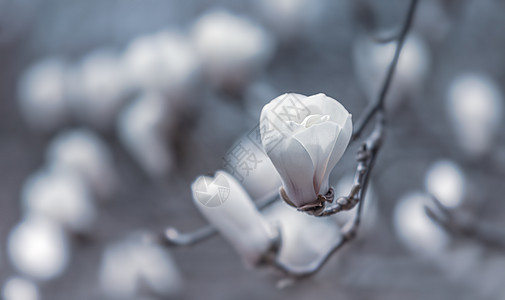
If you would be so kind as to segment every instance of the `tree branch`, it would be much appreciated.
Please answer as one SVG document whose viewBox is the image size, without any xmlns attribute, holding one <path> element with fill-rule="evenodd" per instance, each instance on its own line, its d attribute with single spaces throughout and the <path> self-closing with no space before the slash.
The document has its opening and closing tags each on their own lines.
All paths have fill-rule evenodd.
<svg viewBox="0 0 505 300">
<path fill-rule="evenodd" d="M 343 235 L 341 241 L 332 248 L 318 264 L 306 269 L 293 269 L 281 263 L 274 258 L 271 264 L 288 276 L 297 278 L 309 276 L 317 272 L 336 251 L 355 238 L 360 224 L 363 207 L 371 173 L 384 138 L 384 126 L 385 122 L 384 109 L 384 102 L 392 80 L 406 36 L 411 26 L 416 6 L 418 1 L 412 0 L 411 2 L 398 39 L 394 56 L 389 66 L 379 94 L 377 100 L 367 107 L 358 121 L 352 136 L 351 141 L 356 141 L 361 135 L 363 131 L 375 116 L 376 122 L 373 130 L 363 143 L 358 151 L 357 156 L 358 165 L 356 170 L 354 186 L 348 196 L 338 198 L 335 203 L 325 208 L 320 212 L 319 216 L 325 216 L 333 214 L 343 210 L 349 210 L 353 208 L 357 205 L 357 212 L 349 228 L 343 230 Z M 209 225 L 192 232 L 183 234 L 173 228 L 169 228 L 162 238 L 163 243 L 169 246 L 189 246 L 205 240 L 217 233 L 216 229 Z M 258 205 L 259 209 L 267 206 L 279 198 L 278 196 Z"/>
<path fill-rule="evenodd" d="M 367 107 L 360 118 L 356 123 L 351 140 L 353 141 L 358 139 L 361 135 L 366 126 L 377 112 L 384 110 L 384 104 L 388 90 L 391 84 L 396 67 L 408 32 L 411 26 L 418 0 L 412 0 L 409 7 L 407 14 L 398 39 L 397 44 L 393 58 L 389 66 L 385 77 L 382 84 L 381 89 L 377 98 L 374 102 L 367 106 Z"/>
<path fill-rule="evenodd" d="M 448 209 L 434 196 L 430 195 L 433 202 L 436 206 L 436 210 L 425 205 L 425 213 L 436 223 L 449 233 L 472 240 L 489 248 L 492 248 L 502 252 L 505 251 L 505 241 L 503 237 L 488 231 L 480 227 L 477 222 L 469 221 L 464 221 Z"/>
</svg>

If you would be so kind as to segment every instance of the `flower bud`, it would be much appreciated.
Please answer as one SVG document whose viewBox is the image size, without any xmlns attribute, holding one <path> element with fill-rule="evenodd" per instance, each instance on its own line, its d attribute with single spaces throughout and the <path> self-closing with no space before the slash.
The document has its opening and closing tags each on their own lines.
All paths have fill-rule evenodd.
<svg viewBox="0 0 505 300">
<path fill-rule="evenodd" d="M 260 262 L 271 246 L 274 234 L 271 228 L 255 206 L 249 196 L 237 180 L 229 174 L 223 171 L 217 171 L 214 177 L 205 176 L 201 176 L 191 185 L 194 203 L 202 214 L 232 245 L 237 251 L 248 266 L 252 266 Z"/>
<path fill-rule="evenodd" d="M 260 119 L 260 128 L 262 144 L 267 154 L 281 177 L 285 193 L 294 206 L 301 207 L 317 200 L 318 195 L 325 195 L 329 189 L 329 175 L 346 150 L 352 134 L 352 123 L 351 116 L 339 102 L 323 94 L 319 94 L 307 97 L 299 94 L 284 94 L 274 99 L 263 108 Z"/>
</svg>

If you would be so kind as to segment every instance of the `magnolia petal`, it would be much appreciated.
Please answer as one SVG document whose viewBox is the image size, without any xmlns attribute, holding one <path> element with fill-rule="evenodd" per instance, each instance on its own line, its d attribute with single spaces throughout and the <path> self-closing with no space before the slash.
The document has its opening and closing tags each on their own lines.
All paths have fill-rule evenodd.
<svg viewBox="0 0 505 300">
<path fill-rule="evenodd" d="M 327 165 L 331 156 L 341 129 L 339 125 L 329 121 L 324 123 L 315 124 L 310 127 L 295 133 L 294 138 L 304 145 L 311 158 L 314 168 L 313 178 L 314 192 L 317 193 L 319 192 L 327 169 Z M 327 192 L 323 191 L 321 192 L 324 194 Z"/>
<path fill-rule="evenodd" d="M 255 206 L 247 193 L 237 180 L 231 175 L 223 171 L 217 171 L 214 178 L 206 176 L 201 176 L 191 186 L 195 205 L 204 216 L 223 236 L 234 247 L 244 260 L 247 265 L 253 265 L 257 263 L 270 247 L 273 233 L 271 228 Z"/>
<path fill-rule="evenodd" d="M 342 127 L 344 126 L 349 114 L 343 105 L 334 99 L 329 97 L 322 93 L 321 93 L 307 97 L 304 99 L 304 103 L 310 112 L 310 114 L 314 114 L 329 115 L 331 121 L 335 122 Z"/>
<path fill-rule="evenodd" d="M 352 134 L 352 120 L 350 114 L 348 114 L 347 118 L 337 137 L 335 141 L 334 146 L 330 153 L 332 153 L 328 160 L 324 174 L 322 177 L 324 181 L 320 187 L 319 193 L 325 193 L 328 188 L 328 179 L 333 169 L 337 163 L 343 155 L 350 141 Z"/>
<path fill-rule="evenodd" d="M 314 166 L 310 155 L 307 151 L 303 144 L 299 142 L 295 137 L 287 136 L 273 149 L 268 154 L 272 162 L 277 169 L 282 179 L 283 185 L 287 195 L 292 202 L 298 206 L 302 206 L 315 200 L 317 196 L 314 189 L 313 182 Z"/>
<path fill-rule="evenodd" d="M 294 93 L 286 93 L 274 99 L 263 107 L 261 114 L 260 120 L 267 120 L 273 124 L 278 130 L 290 132 L 292 129 L 288 127 L 288 122 L 294 122 L 299 124 L 308 116 L 315 113 L 310 111 L 305 104 L 307 96 Z"/>
</svg>

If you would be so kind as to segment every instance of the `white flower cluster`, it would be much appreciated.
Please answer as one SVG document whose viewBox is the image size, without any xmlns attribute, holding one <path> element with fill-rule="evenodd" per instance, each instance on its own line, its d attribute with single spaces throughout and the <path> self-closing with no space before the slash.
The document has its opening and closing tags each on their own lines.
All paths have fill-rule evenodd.
<svg viewBox="0 0 505 300">
<path fill-rule="evenodd" d="M 263 27 L 246 17 L 221 9 L 215 9 L 204 13 L 187 29 L 164 28 L 132 39 L 121 52 L 111 47 L 103 47 L 92 50 L 76 61 L 61 57 L 46 57 L 29 66 L 20 76 L 18 86 L 18 106 L 29 129 L 46 137 L 55 136 L 47 147 L 44 165 L 27 178 L 21 190 L 22 219 L 11 231 L 7 247 L 10 260 L 21 276 L 12 278 L 5 286 L 3 292 L 5 299 L 36 299 L 38 295 L 38 284 L 61 276 L 66 270 L 72 257 L 73 244 L 92 235 L 99 214 L 97 207 L 116 195 L 119 179 L 111 150 L 101 136 L 114 133 L 119 141 L 143 171 L 156 180 L 166 178 L 173 172 L 176 159 L 173 140 L 183 122 L 194 122 L 193 117 L 201 113 L 206 91 L 244 93 L 246 88 L 268 65 L 276 51 L 276 41 Z M 176 269 L 162 249 L 129 239 L 110 246 L 104 251 L 101 278 L 106 294 L 124 299 L 146 294 L 156 294 L 162 297 L 176 294 L 180 281 Z M 67 129 L 76 125 L 78 129 Z"/>
<path fill-rule="evenodd" d="M 13 279 L 12 283 L 5 287 L 4 293 L 15 299 L 17 293 L 27 293 L 27 300 L 36 297 L 36 284 L 25 280 L 44 281 L 51 280 L 61 275 L 66 269 L 71 258 L 71 237 L 86 235 L 93 229 L 96 216 L 97 199 L 106 199 L 113 195 L 116 182 L 116 175 L 109 150 L 104 142 L 96 135 L 89 130 L 79 129 L 65 132 L 55 137 L 48 147 L 44 166 L 27 178 L 21 190 L 22 219 L 12 230 L 8 239 L 8 254 L 14 267 L 28 279 Z"/>
<path fill-rule="evenodd" d="M 259 211 L 255 204 L 278 194 L 281 187 L 292 206 L 301 207 L 318 200 L 318 196 L 326 194 L 330 188 L 329 177 L 333 169 L 344 153 L 350 140 L 352 132 L 351 116 L 339 102 L 323 94 L 319 94 L 307 97 L 299 94 L 284 94 L 274 99 L 263 108 L 257 130 L 240 139 L 232 148 L 225 159 L 229 173 L 224 171 L 217 171 L 214 176 L 199 176 L 192 186 L 194 203 L 207 220 L 230 242 L 249 267 L 269 261 L 269 256 L 274 250 L 276 262 L 292 269 L 302 271 L 319 264 L 333 247 L 339 243 L 340 225 L 344 219 L 322 218 L 315 218 L 291 208 L 280 200 L 263 211 Z M 242 164 L 232 159 L 242 157 Z M 324 232 L 326 235 L 314 235 L 313 232 Z M 235 169 L 228 166 L 235 161 Z M 239 172 L 246 168 L 248 173 Z M 258 135 L 256 140 L 250 136 Z"/>
</svg>

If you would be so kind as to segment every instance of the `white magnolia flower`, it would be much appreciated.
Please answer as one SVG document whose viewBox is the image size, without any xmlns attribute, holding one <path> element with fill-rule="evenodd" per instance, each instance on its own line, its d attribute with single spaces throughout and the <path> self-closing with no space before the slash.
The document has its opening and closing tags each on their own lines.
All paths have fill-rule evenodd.
<svg viewBox="0 0 505 300">
<path fill-rule="evenodd" d="M 43 217 L 30 215 L 13 228 L 9 235 L 8 242 L 8 252 L 10 260 L 16 269 L 22 273 L 35 279 L 42 280 L 50 280 L 56 278 L 64 272 L 68 264 L 70 257 L 69 245 L 64 230 L 55 223 Z"/>
<path fill-rule="evenodd" d="M 68 72 L 66 62 L 59 58 L 47 58 L 31 66 L 23 73 L 18 86 L 19 104 L 22 115 L 31 128 L 37 131 L 53 131 L 63 126 L 69 118 L 66 100 L 66 82 L 65 78 Z"/>
<path fill-rule="evenodd" d="M 463 201 L 465 194 L 466 185 L 464 173 L 456 163 L 448 160 L 441 160 L 434 163 L 427 172 L 425 179 L 425 187 L 427 191 L 438 199 L 444 206 L 452 208 L 459 206 Z"/>
<path fill-rule="evenodd" d="M 231 175 L 223 171 L 217 171 L 214 177 L 204 176 L 200 176 L 191 186 L 195 204 L 199 210 L 210 223 L 215 226 L 220 233 L 227 239 L 242 257 L 248 265 L 254 265 L 260 261 L 263 256 L 269 249 L 274 235 L 270 226 L 260 213 L 244 189 L 236 179 Z"/>
<path fill-rule="evenodd" d="M 194 87 L 198 80 L 200 68 L 200 62 L 196 53 L 187 37 L 178 32 L 169 30 L 165 30 L 148 35 L 140 36 L 132 41 L 128 46 L 123 55 L 123 61 L 132 85 L 137 88 L 144 90 L 153 90 L 164 93 L 169 96 L 176 97 L 188 94 Z"/>
<path fill-rule="evenodd" d="M 94 193 L 100 197 L 106 199 L 112 195 L 117 183 L 117 175 L 115 171 L 112 154 L 106 143 L 97 135 L 92 131 L 85 129 L 73 129 L 61 133 L 52 140 L 46 151 L 46 158 L 50 169 L 69 170 L 74 171 L 81 176 Z"/>
<path fill-rule="evenodd" d="M 86 185 L 78 175 L 69 170 L 47 170 L 43 169 L 36 172 L 27 178 L 23 186 L 22 193 L 22 201 L 25 214 L 29 214 L 40 215 L 46 217 L 68 229 L 75 232 L 84 232 L 90 229 L 95 219 L 96 211 L 94 204 L 94 200 Z"/>
<path fill-rule="evenodd" d="M 447 101 L 446 105 L 448 114 L 452 123 L 454 130 L 461 146 L 469 155 L 477 157 L 484 155 L 491 149 L 496 140 L 495 137 L 501 127 L 504 107 L 503 102 L 503 95 L 496 82 L 487 76 L 482 74 L 470 73 L 460 75 L 454 79 L 449 88 Z"/>
<path fill-rule="evenodd" d="M 119 54 L 111 49 L 98 49 L 84 56 L 80 62 L 74 66 L 69 79 L 69 88 L 72 94 L 69 98 L 69 103 L 73 113 L 76 118 L 101 129 L 107 129 L 112 124 L 119 110 L 127 99 L 128 92 L 130 91 L 130 85 L 128 81 L 128 74 L 122 64 Z"/>
<path fill-rule="evenodd" d="M 290 93 L 279 96 L 266 105 L 261 112 L 260 129 L 263 147 L 282 178 L 283 187 L 286 195 L 295 206 L 301 207 L 318 201 L 318 195 L 325 195 L 329 190 L 329 176 L 332 170 L 345 151 L 352 135 L 352 123 L 351 116 L 345 108 L 337 101 L 323 94 L 319 94 L 307 97 L 303 95 Z"/>
<path fill-rule="evenodd" d="M 179 293 L 183 283 L 181 276 L 170 254 L 161 246 L 155 243 L 152 243 L 144 237 L 142 232 L 133 234 L 126 239 L 114 242 L 107 246 L 103 253 L 100 268 L 99 278 L 101 286 L 106 294 L 113 299 L 139 299 L 146 294 L 156 295 L 162 298 L 175 296 Z"/>
<path fill-rule="evenodd" d="M 401 101 L 416 94 L 422 87 L 429 71 L 431 60 L 430 53 L 425 41 L 417 35 L 413 34 L 407 38 L 404 45 L 400 56 L 386 104 L 386 109 L 394 109 L 400 105 Z M 380 89 L 386 75 L 386 71 L 394 55 L 396 47 L 396 42 L 378 43 L 372 37 L 368 36 L 359 36 L 356 40 L 353 47 L 353 62 L 358 81 L 362 88 L 365 92 L 368 99 L 373 101 Z"/>
<path fill-rule="evenodd" d="M 278 225 L 281 235 L 281 243 L 277 257 L 278 262 L 290 268 L 301 272 L 311 269 L 320 264 L 329 252 L 341 241 L 342 235 L 338 225 L 328 218 L 315 218 L 309 215 L 300 213 L 281 202 L 277 202 L 268 207 L 264 214 L 268 221 Z M 315 235 L 314 232 L 325 232 L 321 235 Z"/>
<path fill-rule="evenodd" d="M 282 184 L 279 174 L 261 146 L 261 141 L 258 136 L 258 131 L 254 130 L 247 133 L 236 141 L 223 158 L 224 164 L 224 168 L 231 174 L 238 179 L 243 187 L 254 201 L 262 201 L 277 195 Z"/>
<path fill-rule="evenodd" d="M 200 55 L 204 69 L 212 83 L 220 87 L 231 87 L 235 86 L 242 87 L 256 74 L 264 68 L 273 56 L 275 46 L 272 37 L 260 26 L 251 20 L 224 10 L 213 10 L 201 16 L 194 24 L 192 30 L 192 37 L 196 51 Z"/>
<path fill-rule="evenodd" d="M 429 256 L 437 255 L 444 251 L 450 242 L 450 236 L 436 223 L 425 213 L 425 206 L 436 209 L 429 196 L 418 192 L 411 192 L 400 199 L 396 205 L 394 212 L 394 216 L 393 220 L 396 233 L 403 244 L 412 251 L 417 254 Z"/>
<path fill-rule="evenodd" d="M 2 295 L 4 300 L 36 300 L 40 299 L 39 295 L 39 291 L 37 285 L 31 281 L 27 279 L 20 277 L 10 277 L 6 282 L 4 286 L 2 291 Z"/>
<path fill-rule="evenodd" d="M 281 40 L 286 41 L 292 40 L 304 36 L 308 36 L 316 30 L 321 29 L 317 25 L 321 24 L 321 20 L 328 8 L 326 0 L 279 0 L 273 1 L 265 0 L 253 1 L 264 18 Z M 337 1 L 333 5 L 339 5 Z"/>
<path fill-rule="evenodd" d="M 117 127 L 120 140 L 123 145 L 133 157 L 138 164 L 151 176 L 155 178 L 166 175 L 172 170 L 174 163 L 174 156 L 169 137 L 169 130 L 174 127 L 174 116 L 173 111 L 166 100 L 161 94 L 154 92 L 146 92 L 123 109 L 118 119 L 118 123 Z"/>
</svg>

